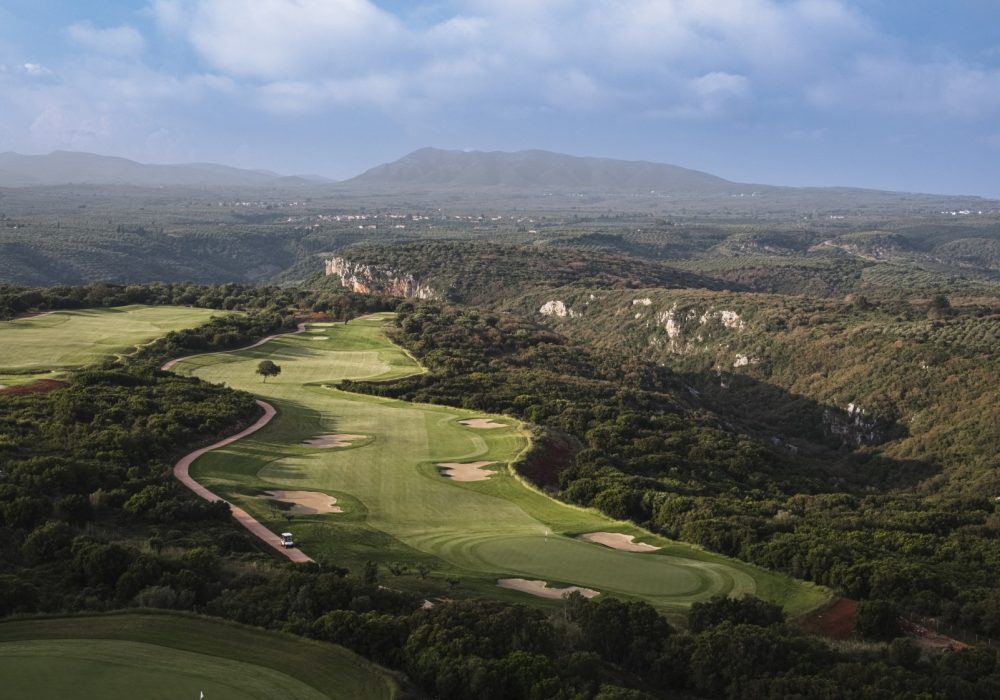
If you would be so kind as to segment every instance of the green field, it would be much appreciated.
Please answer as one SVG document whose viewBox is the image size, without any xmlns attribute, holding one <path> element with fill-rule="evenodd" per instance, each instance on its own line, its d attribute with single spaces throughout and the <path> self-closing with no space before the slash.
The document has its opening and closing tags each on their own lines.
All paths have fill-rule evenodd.
<svg viewBox="0 0 1000 700">
<path fill-rule="evenodd" d="M 329 386 L 344 378 L 390 379 L 422 371 L 412 358 L 385 338 L 384 327 L 391 317 L 383 314 L 336 325 L 310 325 L 306 333 L 282 336 L 254 349 L 196 357 L 177 364 L 174 370 L 256 393 L 276 406 L 279 415 L 263 430 L 237 443 L 204 456 L 194 464 L 190 473 L 212 490 L 248 510 L 275 531 L 292 528 L 304 552 L 355 568 L 367 560 L 408 565 L 410 573 L 390 579 L 392 587 L 443 593 L 445 579 L 460 579 L 459 589 L 525 601 L 535 599 L 495 587 L 498 577 L 521 577 L 582 586 L 624 597 L 641 598 L 674 613 L 713 595 L 750 593 L 782 603 L 793 614 L 812 608 L 827 598 L 825 591 L 761 569 L 657 537 L 634 526 L 552 500 L 523 484 L 508 467 L 529 444 L 526 429 L 511 418 L 492 416 L 504 429 L 476 430 L 458 421 L 484 415 L 446 407 L 415 404 L 347 393 Z M 336 497 L 345 512 L 319 515 L 292 515 L 262 492 L 275 489 L 319 491 Z M 654 553 L 623 552 L 573 538 L 578 534 L 596 531 L 623 532 L 664 548 Z M 440 475 L 437 462 L 494 461 L 495 475 L 485 482 L 455 482 Z M 304 440 L 332 432 L 365 436 L 349 448 L 319 449 L 301 444 Z M 253 371 L 260 359 L 271 359 L 283 369 L 279 376 L 264 383 Z M 427 581 L 414 574 L 421 564 L 432 571 Z"/>
<path fill-rule="evenodd" d="M 95 363 L 107 358 L 133 351 L 136 346 L 163 336 L 169 332 L 201 325 L 220 312 L 209 309 L 167 306 L 134 306 L 64 311 L 0 323 L 0 384 L 13 385 Z"/>
<path fill-rule="evenodd" d="M 9 700 L 31 699 L 98 698 L 113 700 L 142 697 L 152 700 L 197 699 L 202 691 L 206 700 L 270 699 L 321 700 L 329 698 L 393 698 L 398 688 L 389 674 L 344 649 L 331 645 L 197 616 L 160 613 L 129 613 L 113 615 L 6 621 L 0 624 L 0 676 L 3 680 L 0 695 Z"/>
</svg>

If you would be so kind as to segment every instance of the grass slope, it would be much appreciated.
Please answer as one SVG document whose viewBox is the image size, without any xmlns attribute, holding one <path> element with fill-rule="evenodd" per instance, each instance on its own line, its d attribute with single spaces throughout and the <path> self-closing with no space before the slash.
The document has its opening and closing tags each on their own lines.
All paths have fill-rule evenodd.
<svg viewBox="0 0 1000 700">
<path fill-rule="evenodd" d="M 523 595 L 496 589 L 496 578 L 515 576 L 579 585 L 622 596 L 642 598 L 666 610 L 681 611 L 693 602 L 720 593 L 752 593 L 784 604 L 792 614 L 812 608 L 827 597 L 821 590 L 766 571 L 658 537 L 630 525 L 554 501 L 521 483 L 508 467 L 529 444 L 525 428 L 508 417 L 493 416 L 505 428 L 477 431 L 458 422 L 482 414 L 441 406 L 420 405 L 347 393 L 325 385 L 346 378 L 389 379 L 422 371 L 415 361 L 383 336 L 388 314 L 352 321 L 349 325 L 309 326 L 306 333 L 284 336 L 251 350 L 192 358 L 177 364 L 174 370 L 253 392 L 274 404 L 279 414 L 265 429 L 228 447 L 205 455 L 193 465 L 192 474 L 213 491 L 238 503 L 277 532 L 292 527 L 304 551 L 355 567 L 367 560 L 429 567 L 435 573 L 430 581 L 400 576 L 391 585 L 433 592 L 446 578 L 461 577 L 463 587 L 494 596 L 524 599 Z M 291 517 L 261 493 L 275 488 L 320 491 L 336 497 L 344 513 Z M 573 539 L 579 533 L 608 530 L 631 534 L 664 548 L 653 555 L 624 552 Z M 459 483 L 440 476 L 437 462 L 495 461 L 496 474 L 486 481 Z M 327 432 L 367 436 L 350 448 L 315 449 L 301 442 Z M 260 359 L 271 359 L 283 368 L 281 375 L 264 383 L 253 372 Z"/>
<path fill-rule="evenodd" d="M 62 311 L 0 323 L 0 384 L 12 385 L 34 379 L 42 374 L 85 366 L 115 355 L 129 352 L 138 345 L 158 338 L 171 331 L 194 327 L 204 323 L 220 312 L 209 309 L 167 306 L 149 306 L 133 305 L 123 307 Z"/>
<path fill-rule="evenodd" d="M 325 698 L 390 698 L 396 695 L 396 685 L 388 674 L 340 647 L 196 616 L 159 613 L 129 613 L 96 616 L 7 621 L 0 624 L 0 670 L 4 698 L 41 700 L 72 697 L 131 698 L 197 698 L 203 690 L 206 700 L 285 698 L 300 700 L 321 700 Z"/>
</svg>

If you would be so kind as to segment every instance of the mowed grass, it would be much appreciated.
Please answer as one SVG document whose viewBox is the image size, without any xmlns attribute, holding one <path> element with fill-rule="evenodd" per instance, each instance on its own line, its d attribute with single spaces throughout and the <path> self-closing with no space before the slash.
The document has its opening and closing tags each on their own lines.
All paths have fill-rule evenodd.
<svg viewBox="0 0 1000 700">
<path fill-rule="evenodd" d="M 292 528 L 303 551 L 357 568 L 368 560 L 409 565 L 411 572 L 423 565 L 433 570 L 429 582 L 411 575 L 393 579 L 391 585 L 431 591 L 445 579 L 459 578 L 463 589 L 526 601 L 528 596 L 496 588 L 498 577 L 522 577 L 583 586 L 624 597 L 642 598 L 665 610 L 682 611 L 693 602 L 719 594 L 752 593 L 783 604 L 795 615 L 825 601 L 827 592 L 785 577 L 655 536 L 632 525 L 553 500 L 521 483 L 509 466 L 530 443 L 525 428 L 512 418 L 346 393 L 330 385 L 345 378 L 387 379 L 423 371 L 410 356 L 384 338 L 385 314 L 341 324 L 309 328 L 307 333 L 283 336 L 251 350 L 198 357 L 177 364 L 175 370 L 256 393 L 278 409 L 278 415 L 263 431 L 205 456 L 193 465 L 192 474 L 213 491 L 239 504 L 276 531 Z M 260 494 L 272 489 L 320 491 L 336 497 L 344 513 L 286 518 L 283 508 Z M 664 548 L 654 554 L 625 552 L 574 539 L 578 534 L 595 531 L 622 532 Z M 437 462 L 491 461 L 496 472 L 487 482 L 455 482 L 440 475 Z M 308 438 L 333 432 L 366 436 L 350 448 L 318 449 L 301 444 Z M 271 359 L 283 368 L 279 377 L 262 382 L 253 372 L 260 359 Z M 486 430 L 465 427 L 460 420 L 487 416 L 506 427 Z"/>
<path fill-rule="evenodd" d="M 0 623 L 0 674 L 3 698 L 40 700 L 69 698 L 150 699 L 198 698 L 203 691 L 207 700 L 271 699 L 320 700 L 331 698 L 393 698 L 398 689 L 391 675 L 340 647 L 197 616 L 160 613 L 127 613 L 110 615 L 9 621 Z"/>
<path fill-rule="evenodd" d="M 209 309 L 166 306 L 132 306 L 64 311 L 0 323 L 0 384 L 21 383 L 53 371 L 73 369 L 92 364 L 113 356 L 130 352 L 137 346 L 163 336 L 171 331 L 199 326 L 221 312 Z"/>
</svg>

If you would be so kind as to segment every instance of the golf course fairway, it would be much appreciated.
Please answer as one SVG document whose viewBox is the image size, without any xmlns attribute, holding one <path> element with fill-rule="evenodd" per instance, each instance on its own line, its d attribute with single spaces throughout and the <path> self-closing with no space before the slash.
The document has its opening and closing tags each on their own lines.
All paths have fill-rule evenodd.
<svg viewBox="0 0 1000 700">
<path fill-rule="evenodd" d="M 19 384 L 66 370 L 75 369 L 134 350 L 137 345 L 157 339 L 172 331 L 196 327 L 205 323 L 214 315 L 225 313 L 210 309 L 186 307 L 133 305 L 120 307 L 57 311 L 0 323 L 0 384 L 9 385 Z"/>
<path fill-rule="evenodd" d="M 363 699 L 380 700 L 395 697 L 397 686 L 389 674 L 340 647 L 198 616 L 161 613 L 129 613 L 0 622 L 0 676 L 3 680 L 1 696 L 9 700 L 57 700 L 79 698 L 171 700 L 175 698 L 197 699 L 202 692 L 206 700 L 263 700 L 280 697 L 292 700 Z"/>
<path fill-rule="evenodd" d="M 792 615 L 814 608 L 828 598 L 827 591 L 762 569 L 656 536 L 635 526 L 553 500 L 523 484 L 509 467 L 530 443 L 527 429 L 514 419 L 441 406 L 416 404 L 348 393 L 334 387 L 342 379 L 388 380 L 424 371 L 413 358 L 386 338 L 384 330 L 393 315 L 377 314 L 343 324 L 309 324 L 303 333 L 283 335 L 250 350 L 191 357 L 176 364 L 172 370 L 254 393 L 277 408 L 277 416 L 259 432 L 199 458 L 189 473 L 212 491 L 242 507 L 274 531 L 292 530 L 300 547 L 309 554 L 357 569 L 370 559 L 400 572 L 389 582 L 392 587 L 444 592 L 445 581 L 461 590 L 526 602 L 543 602 L 526 594 L 497 587 L 498 579 L 514 577 L 546 581 L 552 586 L 579 586 L 626 598 L 640 598 L 668 612 L 682 612 L 692 603 L 717 595 L 750 593 L 780 603 Z M 266 491 L 318 492 L 334 497 L 341 512 L 304 514 Z M 623 551 L 575 538 L 590 532 L 619 532 L 661 548 L 650 552 Z M 459 481 L 444 476 L 442 465 L 486 463 L 466 470 L 479 480 Z M 280 366 L 281 374 L 263 381 L 254 369 L 265 358 Z M 305 442 L 326 436 L 347 436 L 347 446 L 322 447 Z M 490 419 L 501 427 L 462 424 L 469 419 Z"/>
</svg>

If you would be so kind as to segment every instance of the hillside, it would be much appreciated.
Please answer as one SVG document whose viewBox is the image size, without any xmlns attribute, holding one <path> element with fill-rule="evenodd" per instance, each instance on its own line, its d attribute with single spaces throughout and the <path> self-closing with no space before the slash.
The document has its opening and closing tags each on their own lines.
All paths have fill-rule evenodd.
<svg viewBox="0 0 1000 700">
<path fill-rule="evenodd" d="M 548 248 L 477 243 L 457 244 L 452 241 L 423 241 L 392 246 L 359 245 L 351 247 L 338 256 L 327 258 L 326 273 L 338 275 L 344 284 L 356 292 L 427 298 L 437 298 L 464 303 L 492 305 L 517 298 L 536 289 L 575 283 L 596 289 L 641 288 L 645 287 L 722 289 L 735 287 L 701 275 L 674 269 L 662 264 L 601 252 L 591 252 L 565 247 Z"/>
<path fill-rule="evenodd" d="M 377 166 L 345 182 L 349 187 L 390 188 L 422 187 L 467 189 L 494 188 L 579 191 L 584 190 L 701 194 L 714 193 L 733 193 L 746 191 L 748 186 L 730 182 L 709 174 L 672 165 L 648 162 L 574 156 L 538 150 L 506 152 L 461 151 L 426 148 L 415 151 L 394 162 Z"/>
<path fill-rule="evenodd" d="M 26 155 L 10 152 L 0 153 L 0 187 L 49 186 L 72 184 L 146 186 L 264 186 L 280 184 L 287 186 L 308 182 L 303 178 L 287 178 L 271 172 L 242 169 L 210 163 L 194 163 L 170 165 L 143 164 L 128 159 L 81 152 L 55 151 L 46 155 Z"/>
</svg>

